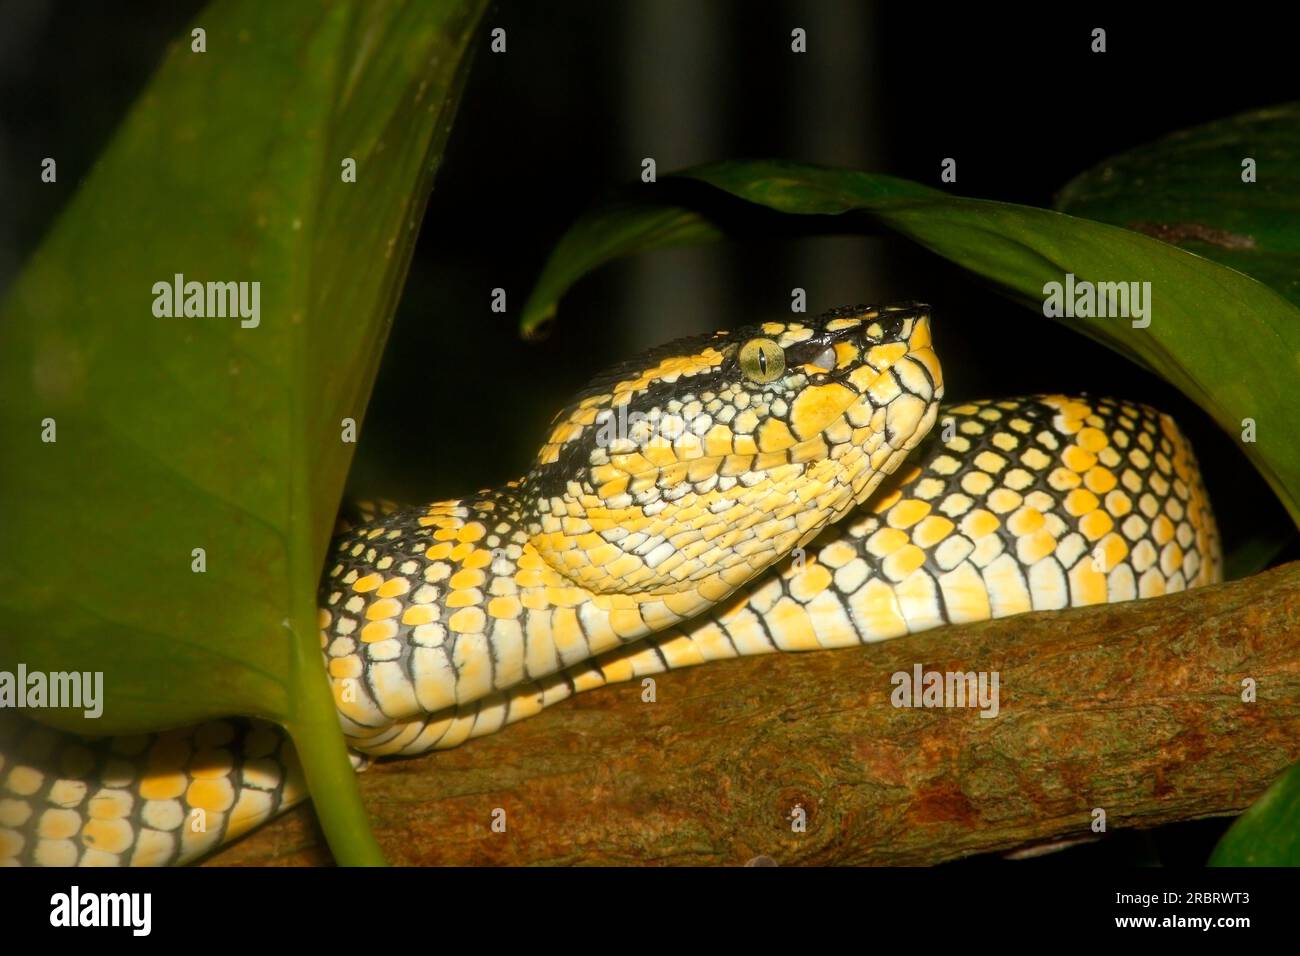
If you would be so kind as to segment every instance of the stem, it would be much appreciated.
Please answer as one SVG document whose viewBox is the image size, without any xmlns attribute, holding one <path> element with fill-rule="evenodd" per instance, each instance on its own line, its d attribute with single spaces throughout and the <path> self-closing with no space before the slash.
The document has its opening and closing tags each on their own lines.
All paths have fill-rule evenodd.
<svg viewBox="0 0 1300 956">
<path fill-rule="evenodd" d="M 329 683 L 322 672 L 316 638 L 314 600 L 309 608 L 295 608 L 294 646 L 295 650 L 293 699 L 297 707 L 294 719 L 286 725 L 299 756 L 316 814 L 337 864 L 343 866 L 384 866 L 387 862 L 371 830 L 354 771 L 348 757 Z M 313 596 L 313 588 L 304 593 Z"/>
</svg>

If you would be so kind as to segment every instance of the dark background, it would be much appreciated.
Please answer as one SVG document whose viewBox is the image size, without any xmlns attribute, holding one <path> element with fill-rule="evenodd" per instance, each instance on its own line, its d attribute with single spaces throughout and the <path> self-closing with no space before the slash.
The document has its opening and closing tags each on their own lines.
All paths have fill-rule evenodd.
<svg viewBox="0 0 1300 956">
<path fill-rule="evenodd" d="M 637 179 L 642 158 L 653 155 L 661 172 L 717 158 L 778 157 L 891 173 L 966 195 L 1045 206 L 1068 179 L 1106 157 L 1181 128 L 1296 97 L 1294 34 L 1257 7 L 1214 10 L 1213 20 L 1189 7 L 1052 9 L 894 3 L 647 0 L 539 3 L 516 0 L 492 8 L 428 212 L 349 480 L 353 491 L 412 501 L 457 496 L 522 473 L 561 401 L 607 362 L 678 335 L 787 315 L 792 287 L 804 287 L 812 313 L 841 304 L 909 298 L 931 302 L 949 398 L 1081 389 L 1147 401 L 1176 415 L 1197 447 L 1229 548 L 1255 529 L 1289 520 L 1232 440 L 1169 386 L 1074 332 L 1006 301 L 977 280 L 899 237 L 752 238 L 721 246 L 657 252 L 607 267 L 574 287 L 547 341 L 527 344 L 516 334 L 517 313 L 548 251 L 577 213 L 613 187 Z M 157 64 L 165 46 L 203 6 L 186 0 L 119 2 L 0 0 L 0 294 L 51 223 Z M 1201 861 L 1222 825 L 1202 822 L 1068 851 L 1048 860 Z M 59 158 L 59 186 L 40 186 L 34 171 L 44 155 Z M 490 54 L 485 33 L 498 25 L 507 30 L 507 54 Z M 490 312 L 490 290 L 507 289 L 509 313 Z M 940 161 L 957 159 L 957 184 L 939 183 Z M 793 27 L 808 31 L 808 53 L 789 51 Z M 1107 53 L 1090 53 L 1091 29 L 1107 29 Z"/>
</svg>

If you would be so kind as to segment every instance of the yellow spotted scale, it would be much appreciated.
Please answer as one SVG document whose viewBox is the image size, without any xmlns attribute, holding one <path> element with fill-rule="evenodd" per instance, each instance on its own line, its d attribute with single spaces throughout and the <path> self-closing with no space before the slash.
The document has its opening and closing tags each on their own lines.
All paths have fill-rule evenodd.
<svg viewBox="0 0 1300 956">
<path fill-rule="evenodd" d="M 1155 596 L 1220 580 L 1218 535 L 1191 449 L 1169 417 L 1126 401 L 1050 395 L 939 407 L 944 390 L 924 305 L 903 305 L 837 309 L 812 320 L 773 322 L 670 343 L 600 375 L 561 412 L 528 475 L 501 488 L 413 509 L 381 508 L 336 537 L 320 590 L 319 638 L 345 731 L 359 767 L 371 756 L 423 753 L 498 730 L 578 691 L 721 658 L 852 645 L 990 617 Z M 0 863 L 59 865 L 167 864 L 193 860 L 307 796 L 292 747 L 277 727 L 234 718 L 158 734 L 90 740 L 63 735 L 6 711 L 0 718 Z"/>
</svg>

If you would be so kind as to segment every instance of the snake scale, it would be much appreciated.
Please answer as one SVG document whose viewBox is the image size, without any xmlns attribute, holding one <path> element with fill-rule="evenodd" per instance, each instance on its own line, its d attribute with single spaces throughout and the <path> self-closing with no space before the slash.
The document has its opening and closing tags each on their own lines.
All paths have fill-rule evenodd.
<svg viewBox="0 0 1300 956">
<path fill-rule="evenodd" d="M 841 647 L 989 617 L 1155 596 L 1220 580 L 1218 534 L 1192 451 L 1171 418 L 1144 406 L 1117 400 L 1051 395 L 946 405 L 926 307 L 911 304 L 837 309 L 813 319 L 770 322 L 669 343 L 601 374 L 558 415 L 527 476 L 465 499 L 372 513 L 335 537 L 318 596 L 320 641 L 344 730 L 359 767 L 373 756 L 419 754 L 487 734 L 580 691 L 671 669 L 742 655 Z M 241 717 L 150 735 L 90 739 L 61 734 L 10 712 L 0 718 L 0 862 L 47 865 L 152 865 L 192 861 L 308 796 L 292 747 L 278 727 Z"/>
</svg>

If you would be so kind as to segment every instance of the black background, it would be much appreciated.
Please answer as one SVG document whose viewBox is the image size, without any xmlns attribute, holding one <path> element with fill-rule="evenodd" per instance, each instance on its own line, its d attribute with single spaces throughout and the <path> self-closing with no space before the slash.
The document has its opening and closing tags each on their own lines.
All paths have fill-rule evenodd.
<svg viewBox="0 0 1300 956">
<path fill-rule="evenodd" d="M 517 0 L 492 7 L 444 164 L 434 191 L 349 480 L 353 492 L 414 501 L 456 496 L 521 474 L 560 402 L 607 362 L 676 335 L 788 314 L 791 288 L 807 288 L 810 312 L 852 302 L 913 298 L 930 302 L 950 399 L 1079 389 L 1147 401 L 1174 414 L 1194 439 L 1229 548 L 1260 526 L 1288 520 L 1233 441 L 1169 386 L 1076 333 L 1011 303 L 961 271 L 899 237 L 756 238 L 705 249 L 662 251 L 604 268 L 569 294 L 548 340 L 527 344 L 515 333 L 519 307 L 548 252 L 575 215 L 610 189 L 638 178 L 642 157 L 655 156 L 661 173 L 696 162 L 733 157 L 779 157 L 886 172 L 971 196 L 1047 206 L 1064 182 L 1107 156 L 1181 128 L 1296 97 L 1294 32 L 1258 6 L 1061 7 L 655 0 L 538 3 Z M 6 286 L 89 167 L 173 38 L 202 6 L 184 1 L 117 3 L 0 0 L 0 289 Z M 1123 860 L 1202 859 L 1222 825 L 1189 823 L 1114 851 Z M 59 157 L 58 188 L 39 185 L 37 171 L 42 156 Z M 499 25 L 507 30 L 508 53 L 490 54 L 485 31 Z M 956 185 L 939 183 L 940 161 L 949 156 L 959 163 Z M 1104 858 L 1108 850 L 1086 847 L 1060 855 L 1063 861 Z M 508 290 L 508 314 L 489 311 L 490 289 Z M 790 30 L 808 30 L 808 54 L 790 53 Z M 1107 29 L 1107 53 L 1090 53 L 1091 29 Z"/>
</svg>

